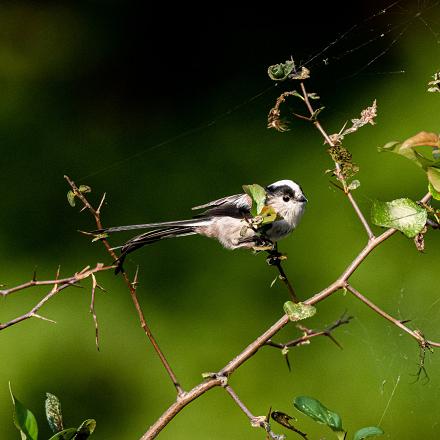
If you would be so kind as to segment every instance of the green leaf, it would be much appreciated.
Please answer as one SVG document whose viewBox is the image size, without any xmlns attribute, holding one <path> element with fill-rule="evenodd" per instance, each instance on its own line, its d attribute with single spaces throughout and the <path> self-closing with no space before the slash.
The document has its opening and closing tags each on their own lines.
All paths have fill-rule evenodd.
<svg viewBox="0 0 440 440">
<path fill-rule="evenodd" d="M 427 174 L 429 182 L 432 186 L 437 192 L 440 192 L 440 169 L 436 167 L 427 167 Z"/>
<path fill-rule="evenodd" d="M 80 192 L 84 194 L 85 193 L 90 193 L 92 190 L 90 186 L 86 185 L 80 185 L 78 189 L 79 191 Z"/>
<path fill-rule="evenodd" d="M 75 428 L 68 428 L 52 436 L 49 440 L 70 440 L 74 439 L 77 433 L 77 429 Z"/>
<path fill-rule="evenodd" d="M 252 198 L 252 202 L 251 215 L 254 217 L 260 214 L 265 204 L 266 196 L 266 192 L 264 188 L 257 184 L 252 184 L 250 185 L 243 185 L 243 190 Z"/>
<path fill-rule="evenodd" d="M 75 440 L 83 440 L 88 438 L 94 431 L 96 427 L 96 421 L 93 419 L 86 419 L 80 426 L 77 431 L 77 435 L 75 436 Z"/>
<path fill-rule="evenodd" d="M 384 147 L 379 147 L 379 151 L 386 151 L 401 155 L 412 161 L 417 165 L 424 169 L 432 165 L 436 165 L 436 162 L 426 158 L 415 150 L 414 148 L 420 146 L 430 146 L 436 151 L 440 145 L 439 134 L 422 131 L 402 142 L 395 141 L 387 143 Z"/>
<path fill-rule="evenodd" d="M 61 408 L 61 404 L 57 396 L 47 392 L 46 394 L 45 407 L 46 417 L 49 425 L 53 432 L 56 433 L 61 431 L 64 429 Z"/>
<path fill-rule="evenodd" d="M 301 303 L 293 303 L 292 301 L 288 301 L 284 304 L 283 308 L 285 312 L 288 316 L 291 321 L 297 321 L 301 320 L 306 319 L 316 314 L 316 308 L 310 305 Z"/>
<path fill-rule="evenodd" d="M 288 60 L 284 63 L 282 63 L 270 66 L 268 69 L 268 74 L 270 78 L 271 79 L 275 81 L 282 81 L 286 80 L 295 68 L 295 65 L 293 60 Z"/>
<path fill-rule="evenodd" d="M 412 149 L 404 148 L 402 147 L 402 143 L 399 141 L 391 141 L 393 142 L 389 142 L 382 147 L 378 147 L 379 152 L 389 152 L 401 155 L 405 157 L 410 160 L 414 161 L 416 164 L 420 166 L 420 165 L 417 161 L 417 156 L 414 150 Z"/>
<path fill-rule="evenodd" d="M 378 436 L 379 435 L 383 435 L 384 431 L 380 428 L 378 427 L 372 426 L 370 427 L 365 427 L 357 431 L 354 435 L 353 440 L 362 440 L 368 437 Z"/>
<path fill-rule="evenodd" d="M 429 183 L 428 186 L 429 191 L 433 198 L 437 200 L 440 200 L 440 192 L 436 191 L 434 187 L 433 187 L 431 183 Z"/>
<path fill-rule="evenodd" d="M 262 224 L 268 224 L 274 222 L 277 218 L 277 213 L 273 207 L 265 206 L 263 206 L 263 207 L 260 214 L 262 217 Z"/>
<path fill-rule="evenodd" d="M 359 180 L 354 180 L 348 185 L 348 189 L 351 191 L 356 190 L 361 185 Z"/>
<path fill-rule="evenodd" d="M 12 392 L 11 383 L 9 383 L 9 387 L 10 393 L 14 407 L 13 419 L 16 427 L 20 432 L 23 440 L 38 440 L 38 427 L 36 419 L 32 412 L 25 407 L 14 395 Z"/>
<path fill-rule="evenodd" d="M 425 226 L 427 218 L 427 213 L 425 209 L 406 197 L 388 202 L 374 201 L 372 206 L 371 215 L 372 221 L 375 225 L 397 229 L 405 234 L 409 238 L 415 237 Z"/>
<path fill-rule="evenodd" d="M 92 435 L 96 427 L 96 421 L 93 419 L 87 419 L 77 428 L 69 428 L 57 433 L 48 440 L 83 440 L 87 439 L 91 435 Z"/>
<path fill-rule="evenodd" d="M 69 190 L 67 194 L 67 199 L 69 203 L 72 207 L 75 207 L 75 195 L 73 191 L 71 190 Z"/>
<path fill-rule="evenodd" d="M 319 423 L 325 424 L 330 427 L 334 431 L 343 431 L 342 424 L 342 420 L 340 416 L 336 413 L 328 409 L 319 401 L 311 397 L 305 396 L 297 396 L 294 401 L 294 405 L 299 411 L 313 419 L 315 421 Z"/>
</svg>

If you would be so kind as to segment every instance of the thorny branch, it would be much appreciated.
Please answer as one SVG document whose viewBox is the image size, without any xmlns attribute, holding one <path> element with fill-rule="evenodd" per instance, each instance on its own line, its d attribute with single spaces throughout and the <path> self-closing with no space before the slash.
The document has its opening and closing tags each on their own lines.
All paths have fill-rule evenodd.
<svg viewBox="0 0 440 440">
<path fill-rule="evenodd" d="M 285 343 L 279 343 L 275 342 L 270 339 L 266 342 L 266 345 L 281 349 L 288 348 L 309 343 L 310 339 L 320 336 L 324 336 L 330 338 L 339 348 L 343 348 L 342 347 L 333 336 L 332 333 L 335 329 L 341 326 L 349 323 L 353 318 L 352 316 L 348 316 L 344 313 L 340 318 L 330 325 L 324 329 L 320 330 L 316 329 L 310 329 L 300 324 L 297 325 L 297 328 L 303 332 L 303 335 L 297 338 L 292 340 Z"/>
<path fill-rule="evenodd" d="M 272 431 L 269 421 L 267 416 L 254 416 L 231 387 L 230 385 L 226 385 L 224 388 L 238 406 L 248 418 L 250 422 L 252 427 L 261 427 L 267 434 L 267 438 L 275 440 L 284 440 L 286 436 L 277 434 Z"/>
<path fill-rule="evenodd" d="M 0 330 L 2 330 L 32 317 L 42 319 L 51 322 L 56 322 L 38 314 L 39 309 L 47 303 L 50 299 L 61 291 L 69 287 L 76 286 L 78 287 L 79 282 L 89 277 L 95 280 L 95 273 L 113 269 L 115 266 L 105 266 L 99 262 L 94 268 L 86 267 L 69 278 L 57 279 L 59 275 L 59 267 L 57 271 L 57 275 L 55 280 L 37 281 L 35 274 L 32 280 L 28 282 L 12 288 L 0 291 L 1 296 L 5 296 L 11 293 L 26 289 L 34 286 L 49 285 L 53 286 L 51 290 L 28 312 L 8 322 L 0 324 Z M 94 290 L 93 285 L 92 287 L 92 293 Z"/>
<path fill-rule="evenodd" d="M 303 304 L 312 305 L 317 304 L 339 290 L 343 289 L 349 291 L 380 315 L 415 338 L 424 353 L 428 347 L 440 347 L 440 342 L 426 340 L 419 330 L 411 330 L 400 321 L 392 317 L 354 289 L 348 281 L 359 266 L 374 249 L 397 232 L 395 228 L 389 228 L 379 236 L 375 236 L 369 224 L 351 193 L 344 177 L 339 163 L 335 162 L 336 176 L 343 186 L 343 190 L 365 230 L 368 237 L 368 242 L 355 258 L 335 281 L 326 288 L 307 299 Z M 233 372 L 254 355 L 264 345 L 274 345 L 270 339 L 290 322 L 288 316 L 284 315 L 266 331 L 256 339 L 217 373 L 192 389 L 184 395 L 177 399 L 142 436 L 140 440 L 147 440 L 155 438 L 179 412 L 191 402 L 215 386 L 224 386 L 221 378 L 228 378 Z M 303 118 L 312 122 L 330 146 L 335 145 L 316 117 L 316 113 L 310 103 L 308 94 L 302 81 L 301 88 L 303 95 L 304 101 L 310 114 L 310 118 Z M 249 418 L 253 417 L 246 407 L 234 397 L 235 392 L 226 389 L 233 399 Z M 420 201 L 421 204 L 430 202 L 431 196 L 428 192 Z M 286 285 L 289 289 L 288 278 L 280 271 L 281 277 L 285 278 Z M 295 341 L 290 342 L 295 346 Z"/>
<path fill-rule="evenodd" d="M 136 271 L 135 279 L 132 282 L 125 272 L 121 273 L 125 283 L 128 288 L 139 318 L 141 326 L 154 348 L 176 389 L 178 396 L 185 394 L 175 374 L 165 356 L 159 346 L 152 332 L 145 319 L 144 315 L 137 297 L 137 281 L 138 271 Z M 67 176 L 64 177 L 70 186 L 75 196 L 80 199 L 84 206 L 92 215 L 94 217 L 97 229 L 103 229 L 101 221 L 100 211 L 104 202 L 106 194 L 104 194 L 97 209 L 94 209 L 85 196 L 79 189 L 75 183 Z M 101 240 L 114 262 L 118 257 L 112 249 L 106 238 L 102 238 Z"/>
<path fill-rule="evenodd" d="M 374 235 L 368 222 L 360 209 L 351 192 L 341 171 L 341 167 L 339 163 L 335 161 L 336 171 L 336 175 L 338 179 L 342 184 L 345 193 L 363 226 L 368 236 L 369 240 L 374 239 Z M 320 132 L 324 138 L 325 142 L 330 146 L 335 146 L 335 144 L 331 138 L 324 129 L 318 119 L 315 119 L 312 121 L 315 126 Z M 305 86 L 303 82 L 301 82 L 301 89 L 303 94 L 303 98 L 309 112 L 311 116 L 315 114 L 315 111 L 312 106 L 309 99 L 309 95 L 306 90 Z"/>
<path fill-rule="evenodd" d="M 299 301 L 294 289 L 287 276 L 281 263 L 282 260 L 287 258 L 286 256 L 278 252 L 276 245 L 274 251 L 268 251 L 269 255 L 266 260 L 269 265 L 276 267 L 279 273 L 278 278 L 283 281 L 287 288 L 292 301 L 297 304 Z"/>
<path fill-rule="evenodd" d="M 287 365 L 289 371 L 291 371 L 290 361 L 288 356 L 289 352 L 289 348 L 305 344 L 309 344 L 311 339 L 318 336 L 324 336 L 329 338 L 333 342 L 340 348 L 342 349 L 341 344 L 336 340 L 332 334 L 333 330 L 334 330 L 342 325 L 349 323 L 353 317 L 351 316 L 346 316 L 345 312 L 339 319 L 329 326 L 322 330 L 316 330 L 310 329 L 300 324 L 297 325 L 297 328 L 303 332 L 303 335 L 293 340 L 289 341 L 285 343 L 279 343 L 275 342 L 270 339 L 265 344 L 282 350 L 282 353 L 285 358 Z"/>
</svg>

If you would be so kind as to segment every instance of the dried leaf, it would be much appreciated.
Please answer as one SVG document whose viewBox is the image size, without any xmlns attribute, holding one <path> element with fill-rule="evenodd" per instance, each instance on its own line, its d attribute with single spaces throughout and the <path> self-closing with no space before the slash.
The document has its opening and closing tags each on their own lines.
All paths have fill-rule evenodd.
<svg viewBox="0 0 440 440">
<path fill-rule="evenodd" d="M 433 76 L 433 81 L 428 82 L 428 88 L 428 92 L 440 93 L 440 72 L 436 72 Z"/>
<path fill-rule="evenodd" d="M 424 236 L 425 231 L 426 232 L 426 227 L 424 232 L 421 232 L 414 237 L 414 241 L 416 248 L 419 252 L 423 252 L 425 248 Z"/>
<path fill-rule="evenodd" d="M 334 162 L 339 164 L 340 168 L 340 173 L 343 178 L 347 179 L 351 177 L 356 174 L 359 170 L 358 166 L 352 162 L 352 155 L 346 148 L 339 144 L 335 144 L 337 145 L 330 146 L 327 150 L 329 154 Z"/>
<path fill-rule="evenodd" d="M 377 102 L 378 101 L 374 100 L 372 105 L 363 110 L 362 110 L 360 118 L 351 120 L 352 126 L 345 130 L 346 123 L 340 133 L 335 134 L 331 135 L 331 139 L 336 143 L 340 143 L 344 138 L 348 134 L 355 132 L 360 128 L 367 124 L 375 125 L 374 119 L 377 115 Z"/>
<path fill-rule="evenodd" d="M 281 132 L 289 131 L 289 121 L 281 117 L 281 111 L 280 106 L 285 102 L 287 97 L 292 96 L 298 97 L 301 99 L 303 99 L 302 95 L 294 90 L 292 91 L 284 92 L 278 97 L 274 107 L 269 111 L 268 118 L 268 128 L 273 128 Z"/>
<path fill-rule="evenodd" d="M 75 207 L 75 193 L 71 190 L 69 190 L 67 194 L 67 199 L 70 206 Z"/>
</svg>

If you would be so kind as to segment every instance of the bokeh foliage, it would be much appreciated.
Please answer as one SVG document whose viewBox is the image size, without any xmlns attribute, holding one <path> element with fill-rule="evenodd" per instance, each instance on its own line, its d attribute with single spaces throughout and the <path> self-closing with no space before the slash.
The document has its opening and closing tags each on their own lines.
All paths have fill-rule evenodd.
<svg viewBox="0 0 440 440">
<path fill-rule="evenodd" d="M 190 17 L 171 23 L 163 10 L 158 14 L 116 2 L 81 2 L 3 3 L 0 8 L 0 126 L 3 190 L 0 235 L 1 284 L 13 285 L 30 278 L 36 265 L 39 278 L 53 277 L 59 263 L 64 276 L 108 258 L 99 246 L 75 232 L 94 228 L 91 218 L 68 205 L 63 173 L 92 188 L 96 202 L 104 190 L 108 195 L 102 218 L 107 226 L 180 218 L 190 214 L 189 207 L 240 190 L 243 184 L 265 184 L 287 177 L 301 183 L 310 202 L 302 223 L 294 235 L 280 244 L 289 257 L 285 267 L 300 296 L 304 299 L 332 282 L 365 243 L 364 232 L 346 200 L 329 183 L 325 170 L 332 166 L 317 131 L 298 120 L 287 134 L 266 130 L 267 113 L 279 92 L 275 88 L 249 103 L 247 99 L 270 86 L 266 67 L 296 51 L 303 57 L 332 39 L 336 24 L 307 39 L 293 38 L 291 28 L 277 29 L 277 45 L 268 37 L 274 34 L 273 22 L 257 19 L 239 23 L 238 18 L 199 23 Z M 95 350 L 93 323 L 88 311 L 91 288 L 66 290 L 40 312 L 59 322 L 27 321 L 0 334 L 0 347 L 3 361 L 0 376 L 0 437 L 16 438 L 8 387 L 10 379 L 17 397 L 43 421 L 45 392 L 59 395 L 70 427 L 91 416 L 98 422 L 93 439 L 138 438 L 175 397 L 173 389 L 138 324 L 135 311 L 122 281 L 108 273 L 98 278 L 108 293 L 96 292 L 101 335 L 101 353 Z M 340 316 L 346 308 L 357 319 L 335 334 L 344 351 L 324 339 L 290 351 L 291 374 L 278 350 L 265 348 L 235 373 L 230 383 L 255 414 L 266 414 L 269 407 L 291 414 L 294 395 L 313 395 L 344 416 L 344 427 L 352 432 L 360 426 L 381 425 L 388 438 L 435 438 L 437 432 L 440 366 L 437 352 L 427 358 L 428 384 L 414 383 L 418 359 L 418 345 L 349 296 L 337 294 L 320 305 L 309 326 L 322 327 Z M 201 381 L 201 371 L 216 371 L 280 316 L 287 295 L 281 282 L 269 289 L 274 273 L 261 256 L 223 250 L 216 242 L 196 237 L 160 243 L 131 256 L 126 268 L 141 264 L 139 295 L 147 318 L 185 389 Z M 427 28 L 415 23 L 392 49 L 370 69 L 350 78 L 352 58 L 342 58 L 329 76 L 323 68 L 312 72 L 313 90 L 319 93 L 326 108 L 320 117 L 330 132 L 337 132 L 344 123 L 377 98 L 379 114 L 376 127 L 366 127 L 349 137 L 346 143 L 359 166 L 357 199 L 366 213 L 374 199 L 418 198 L 427 191 L 425 174 L 402 157 L 377 153 L 377 147 L 397 139 L 405 139 L 422 130 L 439 132 L 440 96 L 425 92 L 431 75 L 439 69 L 439 46 Z M 353 276 L 354 286 L 395 316 L 410 320 L 430 338 L 439 340 L 438 319 L 440 312 L 437 266 L 440 257 L 439 234 L 428 232 L 425 254 L 418 253 L 411 241 L 400 234 L 375 251 Z M 160 436 L 164 439 L 190 439 L 261 438 L 221 389 L 216 389 L 191 404 Z M 45 290 L 21 292 L 1 301 L 0 320 L 5 321 L 29 309 Z M 299 426 L 313 438 L 322 431 L 304 418 Z M 172 142 L 160 144 L 202 123 L 203 128 Z M 292 338 L 296 331 L 290 325 L 278 338 Z M 369 60 L 381 51 L 376 48 L 359 54 Z M 41 439 L 50 437 L 50 428 L 41 426 Z M 175 34 L 170 43 L 162 42 L 162 33 Z M 165 23 L 159 31 L 151 26 L 156 20 Z M 120 244 L 127 235 L 121 235 L 113 243 Z M 403 68 L 406 74 L 386 73 Z M 298 23 L 298 36 L 306 29 Z"/>
</svg>

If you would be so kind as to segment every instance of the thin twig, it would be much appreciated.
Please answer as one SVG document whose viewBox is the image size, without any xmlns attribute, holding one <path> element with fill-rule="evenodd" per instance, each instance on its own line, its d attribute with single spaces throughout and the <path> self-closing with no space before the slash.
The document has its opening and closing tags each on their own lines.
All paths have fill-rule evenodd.
<svg viewBox="0 0 440 440">
<path fill-rule="evenodd" d="M 279 273 L 279 279 L 283 281 L 287 288 L 292 301 L 295 303 L 299 303 L 299 300 L 292 285 L 289 280 L 282 266 L 281 261 L 287 257 L 278 252 L 277 247 L 275 247 L 275 250 L 268 252 L 269 256 L 266 261 L 269 265 L 274 266 L 278 269 Z"/>
<path fill-rule="evenodd" d="M 256 418 L 245 405 L 240 399 L 233 389 L 232 389 L 230 385 L 226 385 L 224 388 L 225 390 L 232 398 L 239 407 L 249 419 L 252 425 L 255 426 L 256 420 Z M 261 422 L 259 420 L 257 426 L 262 426 Z M 264 419 L 266 418 L 265 416 Z"/>
<path fill-rule="evenodd" d="M 422 346 L 427 345 L 436 347 L 440 347 L 440 342 L 437 342 L 426 340 L 419 330 L 413 330 L 403 324 L 401 320 L 396 319 L 384 311 L 370 300 L 364 296 L 351 285 L 347 284 L 345 288 L 361 301 L 376 312 L 378 314 L 385 319 L 389 321 L 407 333 L 415 339 Z"/>
<path fill-rule="evenodd" d="M 307 343 L 311 339 L 315 337 L 324 336 L 329 337 L 337 346 L 341 348 L 341 345 L 332 337 L 331 333 L 337 328 L 345 324 L 347 324 L 354 318 L 351 316 L 346 316 L 345 311 L 344 314 L 337 320 L 329 326 L 324 329 L 319 330 L 317 329 L 309 329 L 301 325 L 296 326 L 302 331 L 303 331 L 303 335 L 297 338 L 292 340 L 285 343 L 279 343 L 275 342 L 270 339 L 264 344 L 270 346 L 281 349 L 289 348 Z"/>
<path fill-rule="evenodd" d="M 93 273 L 92 276 L 92 290 L 91 294 L 90 313 L 92 314 L 95 326 L 95 342 L 97 350 L 99 351 L 99 330 L 97 317 L 95 309 L 95 295 L 97 284 L 96 278 Z"/>
<path fill-rule="evenodd" d="M 147 336 L 158 356 L 169 376 L 179 396 L 183 395 L 185 393 L 180 384 L 175 374 L 166 358 L 146 321 L 138 299 L 136 291 L 137 279 L 135 283 L 131 281 L 126 273 L 122 272 L 121 274 L 127 287 L 128 287 L 132 301 L 137 311 L 141 326 Z M 95 210 L 84 195 L 84 194 L 80 192 L 75 182 L 65 175 L 64 177 L 70 186 L 76 197 L 78 197 L 84 205 L 94 217 L 97 229 L 103 229 L 100 216 L 100 210 L 104 201 L 105 195 L 102 198 L 98 209 Z M 107 239 L 103 238 L 101 240 L 107 251 L 114 261 L 118 258 L 116 254 L 109 244 Z"/>
<path fill-rule="evenodd" d="M 53 285 L 61 284 L 70 283 L 75 276 L 62 279 L 46 280 L 38 281 L 34 279 L 20 285 L 7 289 L 0 290 L 0 296 L 6 296 L 12 293 L 36 286 Z"/>
<path fill-rule="evenodd" d="M 369 240 L 374 239 L 374 235 L 368 222 L 363 214 L 349 189 L 345 180 L 341 172 L 341 168 L 339 163 L 335 162 L 336 169 L 336 173 L 338 178 L 341 182 L 343 186 L 344 192 L 349 200 L 356 213 L 364 228 L 368 236 Z M 324 138 L 326 143 L 331 146 L 335 146 L 333 142 L 328 134 L 317 119 L 313 119 L 312 121 L 315 126 L 320 132 Z M 301 89 L 303 94 L 303 98 L 311 117 L 315 112 L 311 103 L 308 96 L 305 86 L 303 82 L 301 82 Z"/>
<path fill-rule="evenodd" d="M 28 312 L 8 322 L 0 324 L 0 330 L 2 330 L 32 317 L 41 319 L 52 322 L 54 321 L 37 314 L 37 311 L 44 305 L 54 296 L 66 288 L 74 286 L 79 282 L 91 276 L 98 272 L 114 269 L 114 266 L 105 266 L 99 263 L 95 268 L 91 269 L 87 267 L 77 273 L 72 277 L 60 280 L 54 280 L 55 282 L 46 283 L 41 285 L 53 284 L 52 289 Z M 57 272 L 57 277 L 59 273 Z"/>
<path fill-rule="evenodd" d="M 234 401 L 248 418 L 250 422 L 252 427 L 259 427 L 263 428 L 268 435 L 274 440 L 278 440 L 285 439 L 285 436 L 276 434 L 271 430 L 270 424 L 266 416 L 254 416 L 239 397 L 236 393 L 231 387 L 230 385 L 225 385 L 224 388 Z"/>
</svg>

